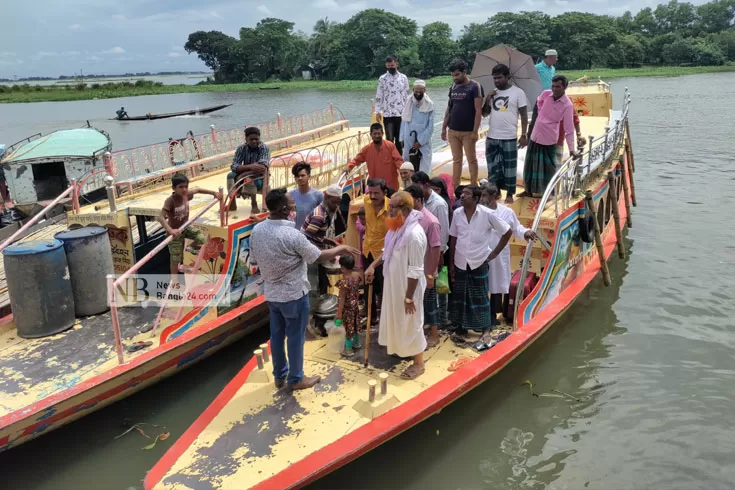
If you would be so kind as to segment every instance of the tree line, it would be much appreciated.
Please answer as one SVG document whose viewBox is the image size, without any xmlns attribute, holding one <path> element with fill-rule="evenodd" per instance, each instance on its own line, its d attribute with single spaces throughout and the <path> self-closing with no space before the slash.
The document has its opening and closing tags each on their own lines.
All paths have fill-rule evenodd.
<svg viewBox="0 0 735 490">
<path fill-rule="evenodd" d="M 644 8 L 634 15 L 629 10 L 619 17 L 570 11 L 553 17 L 541 12 L 500 12 L 488 18 L 485 22 L 468 24 L 455 39 L 451 27 L 446 22 L 433 22 L 420 28 L 415 20 L 378 9 L 369 9 L 359 12 L 344 23 L 331 22 L 327 18 L 317 21 L 311 35 L 294 30 L 294 23 L 275 18 L 265 18 L 252 28 L 241 27 L 238 39 L 217 31 L 191 33 L 184 47 L 188 53 L 195 53 L 213 72 L 216 83 L 259 82 L 270 80 L 289 80 L 309 69 L 316 78 L 328 80 L 360 80 L 374 78 L 383 72 L 385 56 L 395 54 L 400 61 L 401 71 L 411 76 L 428 77 L 445 74 L 449 62 L 454 58 L 463 58 L 471 65 L 477 52 L 499 43 L 506 43 L 538 59 L 548 47 L 560 52 L 558 68 L 571 70 L 598 67 L 618 68 L 648 65 L 720 65 L 735 60 L 735 0 L 717 0 L 697 6 L 690 3 L 672 0 L 655 8 Z"/>
</svg>

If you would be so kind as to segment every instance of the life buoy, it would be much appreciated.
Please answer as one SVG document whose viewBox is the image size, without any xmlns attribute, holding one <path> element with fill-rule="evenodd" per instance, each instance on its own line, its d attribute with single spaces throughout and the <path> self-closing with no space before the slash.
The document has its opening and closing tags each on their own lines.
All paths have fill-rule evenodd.
<svg viewBox="0 0 735 490">
<path fill-rule="evenodd" d="M 585 209 L 583 216 L 578 219 L 579 230 L 579 234 L 582 241 L 586 243 L 592 243 L 594 240 L 596 223 L 595 222 L 596 220 L 594 215 L 589 209 Z"/>
</svg>

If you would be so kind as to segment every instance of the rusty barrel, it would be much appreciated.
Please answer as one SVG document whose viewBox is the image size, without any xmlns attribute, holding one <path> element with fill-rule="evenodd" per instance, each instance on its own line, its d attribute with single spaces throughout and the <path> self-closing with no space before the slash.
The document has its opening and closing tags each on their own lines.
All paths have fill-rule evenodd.
<svg viewBox="0 0 735 490">
<path fill-rule="evenodd" d="M 6 279 L 14 321 L 19 336 L 23 338 L 35 338 L 53 335 L 72 327 L 75 321 L 75 307 L 68 265 L 62 242 L 58 240 L 38 240 L 18 243 L 8 247 L 3 252 L 4 264 Z"/>
</svg>

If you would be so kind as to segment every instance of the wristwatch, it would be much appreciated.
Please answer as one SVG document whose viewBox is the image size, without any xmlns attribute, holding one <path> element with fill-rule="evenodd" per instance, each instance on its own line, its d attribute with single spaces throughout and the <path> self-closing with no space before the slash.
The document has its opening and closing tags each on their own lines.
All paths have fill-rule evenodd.
<svg viewBox="0 0 735 490">
<path fill-rule="evenodd" d="M 413 304 L 414 302 L 414 300 L 409 298 L 404 298 L 405 303 L 408 304 Z"/>
</svg>

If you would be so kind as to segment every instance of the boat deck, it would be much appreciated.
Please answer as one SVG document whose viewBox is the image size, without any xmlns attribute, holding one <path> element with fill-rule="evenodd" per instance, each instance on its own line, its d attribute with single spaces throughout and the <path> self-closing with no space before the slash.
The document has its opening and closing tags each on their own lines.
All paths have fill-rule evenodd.
<svg viewBox="0 0 735 490">
<path fill-rule="evenodd" d="M 377 334 L 373 334 L 370 351 L 370 362 L 367 368 L 363 367 L 363 349 L 358 350 L 352 359 L 344 358 L 328 349 L 326 339 L 309 340 L 305 346 L 304 372 L 310 375 L 321 375 L 322 381 L 314 389 L 291 393 L 274 388 L 271 362 L 265 363 L 263 370 L 254 369 L 225 406 L 204 429 L 155 488 L 184 489 L 250 488 L 281 472 L 293 462 L 297 462 L 359 428 L 390 409 L 406 402 L 452 374 L 449 369 L 453 362 L 464 357 L 473 359 L 480 355 L 474 349 L 457 345 L 445 335 L 439 345 L 425 352 L 426 372 L 414 380 L 401 379 L 400 375 L 410 361 L 386 354 L 385 348 L 377 344 Z M 380 372 L 389 373 L 387 395 L 381 395 L 379 385 L 374 403 L 368 403 L 368 380 L 377 379 Z M 478 334 L 471 334 L 471 339 L 477 339 Z"/>
<path fill-rule="evenodd" d="M 99 315 L 78 319 L 71 329 L 53 336 L 36 339 L 19 339 L 13 320 L 0 325 L 0 418 L 14 411 L 21 409 L 109 370 L 118 365 L 115 349 L 115 343 L 110 311 Z M 123 344 L 128 345 L 137 341 L 151 341 L 152 345 L 135 353 L 125 353 L 126 361 L 144 353 L 158 345 L 158 337 L 147 333 L 140 333 L 140 329 L 154 321 L 159 308 L 152 306 L 147 308 L 139 307 L 120 308 L 119 314 Z"/>
</svg>

